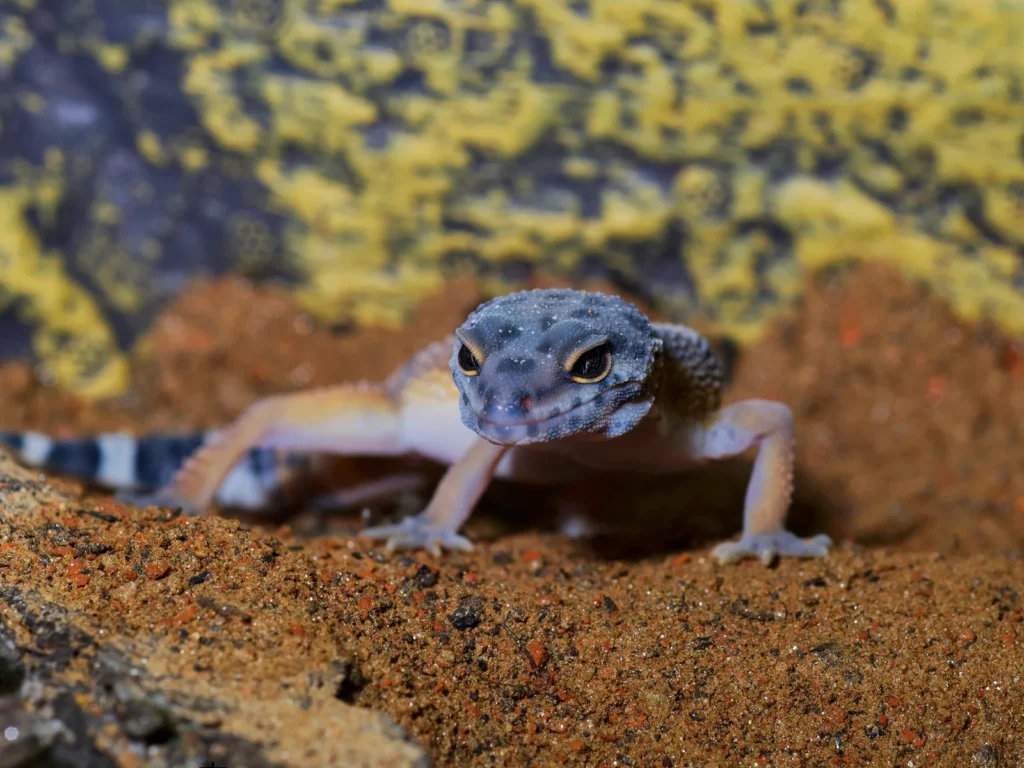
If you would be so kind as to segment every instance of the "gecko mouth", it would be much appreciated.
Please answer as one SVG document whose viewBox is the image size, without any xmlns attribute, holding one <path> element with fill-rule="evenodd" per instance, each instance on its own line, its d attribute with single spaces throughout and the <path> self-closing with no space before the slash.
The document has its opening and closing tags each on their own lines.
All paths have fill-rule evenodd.
<svg viewBox="0 0 1024 768">
<path fill-rule="evenodd" d="M 478 430 L 487 439 L 500 444 L 511 445 L 542 442 L 580 431 L 587 419 L 582 415 L 592 409 L 597 417 L 604 409 L 597 409 L 597 401 L 609 397 L 613 391 L 633 382 L 625 382 L 617 387 L 608 388 L 588 399 L 563 411 L 533 418 L 503 421 L 490 418 L 478 413 L 476 419 Z M 632 398 L 619 396 L 614 401 L 619 407 Z M 564 426 L 571 421 L 577 421 L 573 429 L 565 430 Z"/>
<path fill-rule="evenodd" d="M 499 428 L 524 428 L 532 426 L 539 426 L 570 414 L 578 410 L 582 409 L 582 405 L 571 409 L 546 416 L 523 420 L 511 421 L 505 421 L 487 418 L 483 416 L 478 416 L 478 421 L 489 426 Z"/>
<path fill-rule="evenodd" d="M 573 406 L 565 410 L 545 415 L 538 415 L 532 418 L 509 420 L 503 420 L 499 418 L 488 417 L 482 414 L 477 416 L 479 422 L 498 428 L 525 428 L 533 426 L 540 426 L 571 415 L 583 410 L 592 404 L 596 397 Z"/>
<path fill-rule="evenodd" d="M 493 421 L 478 417 L 476 427 L 480 435 L 493 442 L 509 446 L 548 441 L 565 432 L 564 425 L 577 416 L 578 407 L 552 416 L 530 420 L 522 420 L 513 422 Z"/>
</svg>

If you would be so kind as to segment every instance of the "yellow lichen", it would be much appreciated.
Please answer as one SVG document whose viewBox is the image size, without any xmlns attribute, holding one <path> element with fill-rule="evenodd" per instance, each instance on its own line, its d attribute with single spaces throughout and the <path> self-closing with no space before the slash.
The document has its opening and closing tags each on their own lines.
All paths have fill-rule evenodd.
<svg viewBox="0 0 1024 768">
<path fill-rule="evenodd" d="M 261 83 L 264 100 L 273 110 L 273 138 L 275 142 L 304 145 L 327 152 L 340 152 L 346 150 L 354 136 L 353 127 L 370 123 L 377 117 L 377 110 L 371 102 L 354 96 L 338 85 L 313 83 L 296 78 L 287 78 L 270 76 Z"/>
<path fill-rule="evenodd" d="M 208 167 L 209 163 L 209 156 L 206 150 L 199 146 L 189 145 L 181 148 L 179 155 L 183 167 L 187 170 L 193 172 L 200 171 Z"/>
<path fill-rule="evenodd" d="M 126 47 L 122 45 L 99 44 L 94 47 L 94 54 L 101 65 L 108 71 L 114 73 L 119 73 L 123 71 L 128 61 L 128 51 Z"/>
<path fill-rule="evenodd" d="M 128 384 L 127 361 L 117 349 L 112 333 L 88 293 L 69 277 L 58 254 L 44 252 L 36 236 L 27 223 L 25 213 L 35 201 L 31 190 L 26 187 L 0 188 L 0 284 L 13 296 L 23 300 L 21 313 L 36 326 L 32 344 L 45 372 L 59 385 L 73 389 L 84 397 L 99 398 L 117 394 Z"/>
<path fill-rule="evenodd" d="M 229 44 L 216 52 L 195 55 L 191 60 L 183 85 L 185 92 L 193 96 L 197 101 L 204 126 L 225 150 L 240 152 L 250 152 L 259 147 L 263 137 L 263 131 L 258 121 L 248 116 L 243 109 L 241 99 L 232 90 L 232 73 L 239 68 L 259 62 L 269 54 L 265 48 L 255 43 L 240 42 Z"/>
<path fill-rule="evenodd" d="M 155 132 L 148 130 L 144 130 L 139 133 L 136 138 L 136 146 L 141 155 L 155 165 L 161 166 L 166 164 L 168 159 L 166 151 L 162 145 L 159 137 Z"/>
<path fill-rule="evenodd" d="M 33 37 L 23 19 L 15 17 L 5 18 L 0 26 L 0 73 L 6 73 L 12 68 L 20 56 L 31 48 L 33 41 Z"/>
<path fill-rule="evenodd" d="M 131 95 L 155 73 L 132 73 L 134 44 L 82 35 L 58 36 L 58 54 L 90 53 L 125 83 L 137 133 L 135 153 L 158 171 L 141 200 L 167 205 L 166 227 L 188 206 L 156 182 L 171 173 L 188 174 L 188 189 L 213 190 L 225 247 L 237 269 L 256 272 L 282 259 L 302 277 L 296 294 L 310 312 L 323 319 L 398 326 L 422 297 L 465 269 L 480 273 L 494 291 L 517 286 L 501 276 L 527 264 L 565 275 L 595 260 L 633 280 L 650 281 L 652 260 L 677 261 L 693 287 L 646 285 L 671 313 L 702 312 L 710 328 L 746 344 L 798 300 L 807 272 L 839 263 L 879 259 L 943 294 L 964 319 L 989 318 L 1011 332 L 1024 333 L 1024 58 L 1024 10 L 1000 0 L 772 0 L 757 3 L 732 0 L 388 0 L 377 5 L 347 0 L 269 1 L 168 0 L 166 44 L 183 57 L 179 89 L 200 125 L 184 127 L 144 111 L 153 94 Z M 89 211 L 95 231 L 78 245 L 76 267 L 88 270 L 107 305 L 131 315 L 151 296 L 148 272 L 156 260 L 175 257 L 152 231 L 128 254 L 117 230 L 138 223 L 102 198 Z M 33 177 L 32 202 L 45 226 L 55 226 L 72 160 L 52 152 L 41 175 L 27 161 L 11 165 Z M 0 26 L 0 72 L 8 72 L 34 43 L 23 20 L 8 15 Z M 45 93 L 18 86 L 12 96 L 32 121 L 45 121 L 68 105 Z M 158 81 L 160 99 L 170 99 L 168 81 Z"/>
</svg>

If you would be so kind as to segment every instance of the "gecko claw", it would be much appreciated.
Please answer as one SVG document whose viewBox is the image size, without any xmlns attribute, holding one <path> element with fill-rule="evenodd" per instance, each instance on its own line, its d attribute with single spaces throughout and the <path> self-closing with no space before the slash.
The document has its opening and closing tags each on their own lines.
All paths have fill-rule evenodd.
<svg viewBox="0 0 1024 768">
<path fill-rule="evenodd" d="M 833 542 L 829 536 L 822 534 L 803 539 L 786 530 L 781 530 L 774 533 L 742 535 L 738 541 L 720 543 L 712 549 L 711 555 L 722 564 L 733 563 L 748 557 L 759 559 L 766 566 L 771 564 L 778 557 L 826 557 Z"/>
<path fill-rule="evenodd" d="M 361 531 L 360 535 L 372 539 L 386 539 L 385 548 L 388 552 L 403 549 L 423 549 L 435 556 L 440 556 L 443 548 L 450 550 L 470 551 L 475 547 L 471 541 L 450 528 L 431 523 L 422 515 L 408 517 L 396 524 L 370 527 Z"/>
<path fill-rule="evenodd" d="M 129 504 L 141 508 L 153 506 L 167 507 L 173 509 L 180 509 L 182 515 L 189 516 L 198 516 L 203 512 L 199 507 L 178 498 L 171 492 L 164 490 L 152 492 L 143 492 L 127 490 L 120 490 L 115 495 L 115 499 L 119 502 Z"/>
</svg>

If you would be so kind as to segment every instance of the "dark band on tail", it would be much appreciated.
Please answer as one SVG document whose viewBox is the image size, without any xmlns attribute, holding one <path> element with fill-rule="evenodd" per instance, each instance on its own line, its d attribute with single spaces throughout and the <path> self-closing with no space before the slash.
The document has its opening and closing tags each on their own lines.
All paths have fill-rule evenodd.
<svg viewBox="0 0 1024 768">
<path fill-rule="evenodd" d="M 203 432 L 185 435 L 149 435 L 138 438 L 118 433 L 106 433 L 86 438 L 54 439 L 38 432 L 0 431 L 0 442 L 10 447 L 25 464 L 114 489 L 147 493 L 159 491 L 168 484 L 185 461 L 203 444 L 216 436 L 216 432 Z M 287 476 L 308 466 L 308 457 L 297 454 L 282 454 L 272 449 L 256 447 L 250 450 L 225 478 L 215 498 L 218 505 L 257 508 L 269 505 Z"/>
<path fill-rule="evenodd" d="M 77 439 L 62 441 L 51 441 L 34 433 L 1 432 L 0 443 L 6 444 L 26 462 L 36 466 L 47 466 L 73 476 L 91 480 L 97 476 L 102 458 L 99 444 L 93 439 Z M 43 456 L 43 464 L 38 461 L 39 456 Z"/>
<path fill-rule="evenodd" d="M 169 482 L 188 457 L 194 453 L 205 441 L 206 435 L 200 434 L 181 436 L 152 435 L 139 438 L 136 443 L 136 451 L 134 465 L 134 487 L 148 490 L 162 488 Z"/>
</svg>

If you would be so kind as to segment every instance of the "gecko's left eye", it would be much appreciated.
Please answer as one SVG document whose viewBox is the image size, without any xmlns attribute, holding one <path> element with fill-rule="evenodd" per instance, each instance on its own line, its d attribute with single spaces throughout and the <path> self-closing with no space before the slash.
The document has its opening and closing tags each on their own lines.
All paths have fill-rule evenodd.
<svg viewBox="0 0 1024 768">
<path fill-rule="evenodd" d="M 569 370 L 570 376 L 575 383 L 595 383 L 607 376 L 611 369 L 612 357 L 610 344 L 605 342 L 586 351 L 577 357 Z"/>
<path fill-rule="evenodd" d="M 458 352 L 457 361 L 460 369 L 466 376 L 475 376 L 479 374 L 480 364 L 476 357 L 466 344 L 462 343 Z"/>
</svg>

